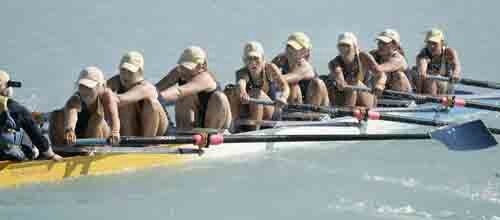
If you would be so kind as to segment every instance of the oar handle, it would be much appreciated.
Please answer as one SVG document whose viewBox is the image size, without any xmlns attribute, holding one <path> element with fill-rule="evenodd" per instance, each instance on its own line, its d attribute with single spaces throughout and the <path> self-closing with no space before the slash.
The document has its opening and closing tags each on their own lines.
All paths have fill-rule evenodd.
<svg viewBox="0 0 500 220">
<path fill-rule="evenodd" d="M 254 98 L 250 98 L 249 101 L 250 102 L 261 105 L 275 105 L 276 103 L 274 101 L 270 100 L 258 99 Z"/>
<path fill-rule="evenodd" d="M 345 84 L 344 89 L 355 91 L 366 92 L 372 92 L 372 89 L 365 86 L 348 85 L 346 85 Z"/>
<path fill-rule="evenodd" d="M 440 81 L 444 81 L 448 82 L 452 80 L 448 77 L 437 75 L 427 75 L 427 79 Z"/>
</svg>

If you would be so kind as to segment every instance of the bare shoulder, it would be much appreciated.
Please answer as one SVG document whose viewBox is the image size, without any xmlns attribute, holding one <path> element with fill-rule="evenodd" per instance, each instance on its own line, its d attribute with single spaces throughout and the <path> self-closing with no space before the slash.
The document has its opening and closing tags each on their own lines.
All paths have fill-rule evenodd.
<svg viewBox="0 0 500 220">
<path fill-rule="evenodd" d="M 456 49 L 448 47 L 445 49 L 445 53 L 451 58 L 458 57 L 458 53 Z"/>
<path fill-rule="evenodd" d="M 272 59 L 272 64 L 273 62 L 276 66 L 280 67 L 286 64 L 287 63 L 287 59 L 285 54 L 284 53 L 280 53 L 282 54 L 279 54 L 275 57 Z"/>
<path fill-rule="evenodd" d="M 330 69 L 332 69 L 337 67 L 341 67 L 342 63 L 343 63 L 340 56 L 336 56 L 336 57 L 329 61 L 328 65 Z"/>
<path fill-rule="evenodd" d="M 277 65 L 273 63 L 266 63 L 265 68 L 266 68 L 266 72 L 269 72 L 273 74 L 281 74 L 281 71 Z"/>
<path fill-rule="evenodd" d="M 73 108 L 80 109 L 81 107 L 81 102 L 82 102 L 79 95 L 75 94 L 73 94 L 68 100 L 65 105 L 65 108 Z"/>
<path fill-rule="evenodd" d="M 121 82 L 120 81 L 120 76 L 118 75 L 116 75 L 112 77 L 107 80 L 106 85 L 107 83 L 107 88 L 108 88 L 115 92 L 119 90 Z"/>
</svg>

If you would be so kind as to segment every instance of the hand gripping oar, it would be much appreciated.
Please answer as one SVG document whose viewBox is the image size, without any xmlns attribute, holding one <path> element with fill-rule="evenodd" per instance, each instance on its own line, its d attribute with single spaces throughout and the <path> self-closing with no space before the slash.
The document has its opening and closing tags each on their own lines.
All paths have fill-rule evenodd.
<svg viewBox="0 0 500 220">
<path fill-rule="evenodd" d="M 460 78 L 455 82 L 464 85 L 479 87 L 485 88 L 496 89 L 500 89 L 500 83 L 493 82 L 489 81 L 481 81 L 472 79 L 464 78 Z M 440 76 L 436 75 L 428 75 L 427 77 L 428 79 L 441 81 L 452 82 L 452 79 L 449 77 Z"/>
<path fill-rule="evenodd" d="M 416 94 L 405 92 L 389 90 L 384 90 L 383 94 L 400 97 L 417 101 L 418 102 L 428 102 L 441 104 L 443 106 L 448 108 L 457 107 L 465 107 L 484 110 L 500 112 L 500 106 L 489 104 L 484 103 L 480 103 L 476 101 L 468 100 L 461 99 L 454 96 L 445 96 L 437 97 L 433 96 Z"/>
<path fill-rule="evenodd" d="M 350 134 L 306 135 L 214 135 L 210 136 L 210 143 L 214 145 L 226 143 L 246 143 L 269 142 L 306 142 L 329 141 L 354 141 L 377 140 L 404 140 L 431 139 L 439 141 L 448 147 L 448 149 L 458 151 L 478 150 L 496 146 L 497 142 L 481 120 L 477 120 L 451 126 L 441 128 L 425 133 L 419 133 L 365 134 Z"/>
<path fill-rule="evenodd" d="M 310 111 L 324 113 L 328 114 L 332 117 L 352 116 L 360 120 L 380 120 L 396 122 L 407 123 L 429 126 L 444 126 L 448 124 L 447 122 L 441 121 L 422 118 L 393 115 L 369 110 L 356 109 L 344 108 L 332 108 L 323 106 L 319 106 L 307 104 L 289 104 L 283 107 L 288 110 L 303 111 Z M 265 100 L 251 99 L 250 101 L 258 104 L 267 105 L 276 105 L 273 101 L 269 100 Z"/>
</svg>

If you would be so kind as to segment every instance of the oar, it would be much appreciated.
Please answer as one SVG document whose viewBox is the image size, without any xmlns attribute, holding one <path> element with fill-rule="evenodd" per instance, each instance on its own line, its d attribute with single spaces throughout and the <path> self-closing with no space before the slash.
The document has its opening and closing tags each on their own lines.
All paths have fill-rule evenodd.
<svg viewBox="0 0 500 220">
<path fill-rule="evenodd" d="M 461 151 L 472 150 L 478 150 L 496 146 L 497 142 L 481 120 L 477 120 L 455 125 L 449 126 L 431 131 L 426 133 L 374 134 L 349 134 L 309 135 L 222 135 L 212 135 L 210 138 L 210 144 L 237 143 L 277 142 L 305 142 L 328 141 L 353 141 L 376 140 L 405 140 L 428 139 L 434 139 L 444 144 L 451 150 Z"/>
<path fill-rule="evenodd" d="M 500 112 L 500 106 L 489 104 L 484 103 L 480 103 L 476 101 L 460 99 L 453 96 L 444 96 L 438 97 L 426 95 L 415 94 L 407 92 L 388 90 L 384 90 L 384 94 L 388 95 L 401 97 L 418 101 L 428 102 L 441 104 L 442 106 L 450 108 L 453 107 L 465 107 L 484 110 L 495 111 Z"/>
<path fill-rule="evenodd" d="M 276 128 L 283 127 L 307 127 L 311 126 L 318 127 L 353 127 L 360 126 L 359 122 L 347 121 L 292 121 L 282 121 L 260 120 L 240 119 L 233 122 L 237 125 L 258 125 Z"/>
<path fill-rule="evenodd" d="M 197 148 L 191 148 L 169 147 L 154 146 L 152 147 L 140 147 L 118 146 L 102 146 L 96 147 L 74 146 L 53 146 L 53 151 L 60 153 L 64 152 L 65 153 L 96 153 L 100 154 L 113 153 L 118 153 L 123 154 L 123 153 L 146 154 L 202 154 L 204 150 Z"/>
<path fill-rule="evenodd" d="M 200 134 L 196 134 L 192 135 L 168 136 L 144 137 L 126 136 L 121 136 L 119 145 L 124 146 L 122 145 L 127 145 L 141 147 L 145 145 L 154 145 L 177 144 L 191 144 L 201 146 L 207 143 L 207 137 Z M 76 146 L 99 146 L 110 145 L 108 139 L 98 138 L 84 138 L 76 140 Z"/>
<path fill-rule="evenodd" d="M 464 85 L 479 87 L 485 88 L 496 89 L 500 89 L 500 83 L 493 82 L 489 81 L 483 81 L 465 78 L 461 78 L 455 82 Z M 450 77 L 447 77 L 435 75 L 428 75 L 427 78 L 433 80 L 443 81 L 450 82 L 452 81 Z"/>
<path fill-rule="evenodd" d="M 422 118 L 401 116 L 388 114 L 369 110 L 367 111 L 358 109 L 336 108 L 332 108 L 323 106 L 319 106 L 307 104 L 287 104 L 284 108 L 288 110 L 304 111 L 308 111 L 319 112 L 328 114 L 332 117 L 352 116 L 360 120 L 380 120 L 396 122 L 416 124 L 420 125 L 429 126 L 444 126 L 448 124 L 448 122 L 441 121 Z M 268 100 L 249 99 L 250 101 L 258 104 L 267 105 L 275 105 L 274 101 Z"/>
</svg>

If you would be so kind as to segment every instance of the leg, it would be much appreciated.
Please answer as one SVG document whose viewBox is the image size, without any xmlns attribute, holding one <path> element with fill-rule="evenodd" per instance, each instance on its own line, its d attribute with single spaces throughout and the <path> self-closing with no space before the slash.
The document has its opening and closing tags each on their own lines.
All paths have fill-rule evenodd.
<svg viewBox="0 0 500 220">
<path fill-rule="evenodd" d="M 204 124 L 206 128 L 224 129 L 228 129 L 231 125 L 232 118 L 230 109 L 230 105 L 228 99 L 225 94 L 219 91 L 215 91 L 211 96 L 208 102 L 206 111 Z"/>
<path fill-rule="evenodd" d="M 422 92 L 425 94 L 433 95 L 437 95 L 438 93 L 438 87 L 436 81 L 427 79 L 423 81 L 423 88 Z"/>
<path fill-rule="evenodd" d="M 177 100 L 175 108 L 176 116 L 176 120 L 177 128 L 184 129 L 191 129 L 195 127 L 195 112 L 198 100 L 197 96 L 193 95 L 191 96 L 184 97 Z"/>
<path fill-rule="evenodd" d="M 437 90 L 437 94 L 442 95 L 447 94 L 450 92 L 448 91 L 450 84 L 448 82 L 438 81 L 440 82 L 435 82 L 436 84 Z"/>
<path fill-rule="evenodd" d="M 240 118 L 241 114 L 241 110 L 240 93 L 239 87 L 235 86 L 226 86 L 225 90 L 224 88 L 224 93 L 228 99 L 229 102 L 233 120 L 237 120 Z"/>
<path fill-rule="evenodd" d="M 290 93 L 287 102 L 290 104 L 303 104 L 302 95 L 299 84 L 295 84 L 297 85 L 290 85 Z"/>
<path fill-rule="evenodd" d="M 135 104 L 130 104 L 122 106 L 119 107 L 120 130 L 120 132 L 121 136 L 140 136 L 141 132 L 139 132 L 141 128 L 140 127 L 140 123 L 138 119 L 137 110 L 138 112 L 137 106 L 135 106 L 139 104 L 133 103 Z"/>
<path fill-rule="evenodd" d="M 110 128 L 104 119 L 105 118 L 100 117 L 96 115 L 94 115 L 90 117 L 88 124 L 88 126 L 83 137 L 88 138 L 107 138 L 109 137 L 111 133 Z"/>
<path fill-rule="evenodd" d="M 305 99 L 305 103 L 310 104 L 321 106 L 329 106 L 330 104 L 327 88 L 325 84 L 322 80 L 318 78 L 314 78 L 310 82 L 307 90 Z"/>
<path fill-rule="evenodd" d="M 141 122 L 143 130 L 142 131 L 142 136 L 148 137 L 159 136 L 164 135 L 166 131 L 168 126 L 168 122 L 166 113 L 161 105 L 157 99 L 145 99 L 143 103 L 140 115 L 141 115 Z"/>
<path fill-rule="evenodd" d="M 372 108 L 376 107 L 376 98 L 373 94 L 366 92 L 357 92 L 358 98 L 357 96 L 357 101 L 356 106 L 360 106 L 368 108 Z"/>
<path fill-rule="evenodd" d="M 410 82 L 406 75 L 402 72 L 397 72 L 399 73 L 393 73 L 393 77 L 394 79 L 389 86 L 390 89 L 397 91 L 410 92 L 412 91 Z"/>
<path fill-rule="evenodd" d="M 49 122 L 49 138 L 52 145 L 63 145 L 65 144 L 64 137 L 65 133 L 64 122 L 64 111 L 63 109 L 59 109 L 52 112 L 51 111 Z"/>
</svg>

